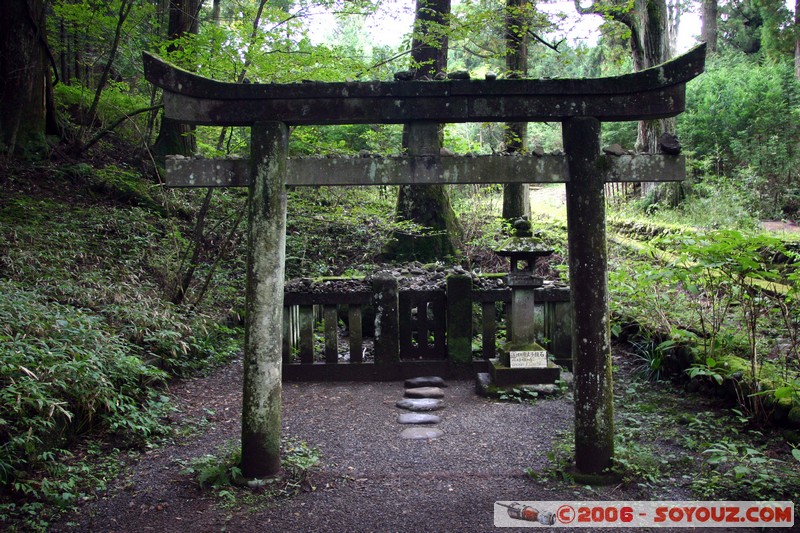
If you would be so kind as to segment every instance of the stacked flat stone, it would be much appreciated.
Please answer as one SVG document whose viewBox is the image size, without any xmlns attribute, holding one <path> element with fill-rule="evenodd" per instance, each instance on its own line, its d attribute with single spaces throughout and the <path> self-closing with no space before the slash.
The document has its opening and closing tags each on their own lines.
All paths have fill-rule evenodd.
<svg viewBox="0 0 800 533">
<path fill-rule="evenodd" d="M 444 434 L 441 429 L 433 427 L 441 422 L 441 417 L 429 412 L 444 409 L 444 392 L 442 388 L 447 386 L 443 379 L 439 377 L 417 377 L 405 381 L 405 398 L 396 403 L 397 407 L 411 412 L 399 414 L 397 422 L 404 425 L 413 425 L 401 431 L 401 438 L 411 440 L 426 440 L 440 437 Z"/>
</svg>

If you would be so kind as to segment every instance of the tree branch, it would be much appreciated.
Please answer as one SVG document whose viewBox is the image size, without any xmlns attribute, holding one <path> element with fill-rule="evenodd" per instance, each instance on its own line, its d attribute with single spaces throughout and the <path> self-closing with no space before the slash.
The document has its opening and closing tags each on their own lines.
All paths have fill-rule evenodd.
<svg viewBox="0 0 800 533">
<path fill-rule="evenodd" d="M 163 108 L 163 104 L 161 104 L 135 110 L 131 113 L 124 115 L 115 121 L 109 126 L 99 132 L 89 141 L 81 146 L 81 152 L 86 151 L 108 133 L 116 128 L 118 125 L 136 115 L 147 112 L 157 110 Z"/>
<path fill-rule="evenodd" d="M 120 5 L 114 37 L 111 46 L 106 64 L 102 72 L 94 97 L 88 113 L 88 123 L 81 125 L 76 143 L 77 153 L 83 152 L 82 143 L 82 139 L 88 126 L 94 123 L 96 117 L 101 95 L 109 78 L 112 67 L 115 60 L 122 34 L 122 29 L 125 22 L 133 7 L 135 0 L 123 0 Z"/>
<path fill-rule="evenodd" d="M 552 44 L 546 41 L 541 37 L 537 34 L 531 30 L 528 30 L 528 34 L 532 37 L 537 41 L 547 47 L 555 51 L 560 53 L 560 49 L 559 51 L 558 48 L 566 39 L 562 39 L 554 44 Z"/>
<path fill-rule="evenodd" d="M 496 52 L 488 51 L 485 48 L 483 52 L 471 49 L 466 45 L 462 48 L 469 54 L 482 59 L 489 59 L 497 56 Z M 477 47 L 480 48 L 482 47 Z"/>
<path fill-rule="evenodd" d="M 473 46 L 489 55 L 487 56 L 483 56 L 479 53 L 475 53 L 472 49 L 470 52 L 479 57 L 497 57 L 502 55 L 503 53 L 494 48 L 492 48 L 487 45 L 482 45 L 481 43 L 474 41 L 470 42 Z M 467 49 L 467 47 L 465 44 L 464 48 Z"/>
<path fill-rule="evenodd" d="M 413 48 L 400 52 L 391 57 L 374 64 L 367 69 L 367 72 L 389 63 L 404 56 L 413 53 Z M 363 75 L 363 72 L 357 74 L 356 77 L 359 77 Z"/>
</svg>

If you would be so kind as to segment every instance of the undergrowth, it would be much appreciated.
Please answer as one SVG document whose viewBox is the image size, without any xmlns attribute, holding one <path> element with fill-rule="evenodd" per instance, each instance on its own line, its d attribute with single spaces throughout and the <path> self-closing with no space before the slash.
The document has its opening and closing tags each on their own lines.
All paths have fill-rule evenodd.
<svg viewBox="0 0 800 533">
<path fill-rule="evenodd" d="M 239 445 L 229 442 L 220 447 L 216 453 L 207 454 L 187 462 L 181 462 L 181 474 L 193 476 L 201 488 L 212 491 L 228 505 L 245 504 L 250 506 L 277 498 L 292 496 L 300 492 L 316 490 L 312 478 L 313 469 L 320 463 L 320 451 L 301 441 L 291 438 L 284 438 L 281 453 L 281 475 L 265 480 L 253 488 L 241 486 L 241 470 L 239 466 L 241 459 L 241 449 Z"/>
<path fill-rule="evenodd" d="M 48 520 L 103 488 L 88 462 L 101 464 L 100 454 L 75 455 L 88 437 L 106 448 L 138 448 L 168 436 L 172 430 L 162 421 L 172 404 L 163 387 L 170 377 L 198 373 L 232 357 L 240 348 L 240 327 L 225 318 L 237 306 L 226 287 L 236 284 L 236 276 L 218 286 L 203 306 L 175 306 L 167 299 L 177 260 L 185 243 L 184 200 L 176 196 L 166 199 L 148 182 L 129 170 L 107 166 L 45 164 L 39 167 L 9 167 L 0 201 L 0 502 L 0 522 L 3 530 L 45 530 Z M 107 187 L 95 187 L 99 180 L 106 180 Z"/>
<path fill-rule="evenodd" d="M 781 439 L 754 428 L 751 420 L 737 410 L 720 410 L 711 406 L 690 408 L 686 400 L 675 396 L 670 390 L 641 381 L 616 384 L 624 388 L 625 402 L 618 401 L 615 422 L 614 463 L 610 471 L 620 482 L 613 490 L 623 489 L 628 497 L 645 500 L 715 500 L 744 501 L 781 500 L 797 501 L 800 495 L 800 450 L 790 446 Z M 564 432 L 556 438 L 548 455 L 549 465 L 541 471 L 528 470 L 528 474 L 535 479 L 573 483 L 574 440 L 571 432 Z M 702 401 L 692 397 L 691 402 Z"/>
</svg>

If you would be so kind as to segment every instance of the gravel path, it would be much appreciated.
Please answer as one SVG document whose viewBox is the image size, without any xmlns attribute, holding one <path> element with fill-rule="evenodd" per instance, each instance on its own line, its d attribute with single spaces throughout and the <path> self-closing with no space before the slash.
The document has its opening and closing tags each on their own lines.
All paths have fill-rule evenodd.
<svg viewBox="0 0 800 533">
<path fill-rule="evenodd" d="M 172 391 L 180 408 L 175 423 L 199 426 L 201 431 L 174 444 L 149 451 L 130 464 L 118 479 L 110 483 L 109 491 L 54 527 L 51 531 L 112 532 L 204 532 L 209 531 L 262 532 L 484 532 L 493 530 L 493 502 L 500 500 L 532 501 L 637 499 L 614 488 L 602 488 L 593 493 L 569 484 L 537 482 L 524 475 L 527 468 L 541 469 L 549 464 L 546 455 L 557 433 L 571 428 L 573 412 L 572 400 L 561 398 L 522 404 L 492 402 L 475 395 L 473 382 L 451 381 L 445 391 L 445 409 L 441 410 L 443 437 L 432 440 L 403 440 L 399 435 L 406 426 L 396 423 L 399 410 L 394 403 L 403 397 L 403 383 L 290 383 L 284 385 L 284 435 L 303 440 L 321 451 L 322 463 L 311 479 L 316 489 L 254 508 L 243 505 L 225 506 L 219 498 L 199 489 L 192 477 L 180 473 L 180 463 L 216 451 L 223 443 L 239 441 L 241 394 L 241 361 L 236 361 L 208 377 L 175 384 Z"/>
</svg>

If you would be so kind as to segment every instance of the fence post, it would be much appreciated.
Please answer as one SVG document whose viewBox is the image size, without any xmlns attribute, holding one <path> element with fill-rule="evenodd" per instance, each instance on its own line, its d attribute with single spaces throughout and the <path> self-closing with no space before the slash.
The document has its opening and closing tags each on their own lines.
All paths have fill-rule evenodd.
<svg viewBox="0 0 800 533">
<path fill-rule="evenodd" d="M 389 272 L 379 272 L 373 278 L 373 304 L 376 312 L 374 342 L 374 354 L 376 369 L 379 376 L 388 379 L 400 360 L 398 282 Z"/>
<path fill-rule="evenodd" d="M 551 351 L 555 357 L 555 362 L 561 366 L 565 366 L 572 371 L 573 367 L 573 348 L 571 331 L 572 331 L 571 315 L 572 311 L 571 299 L 564 301 L 557 301 L 552 303 L 552 314 L 550 319 L 551 337 Z M 569 289 L 562 289 L 566 292 Z"/>
<path fill-rule="evenodd" d="M 447 277 L 446 283 L 447 307 L 447 348 L 448 356 L 451 365 L 466 365 L 472 362 L 472 280 L 470 276 L 453 274 Z"/>
<path fill-rule="evenodd" d="M 252 181 L 249 191 L 248 249 L 246 299 L 246 322 L 244 352 L 242 425 L 242 451 L 241 468 L 243 477 L 247 479 L 270 477 L 280 471 L 282 368 L 282 317 L 283 313 L 286 201 L 285 182 L 288 141 L 288 128 L 284 123 L 255 123 L 251 130 L 251 163 Z"/>
<path fill-rule="evenodd" d="M 282 312 L 282 364 L 287 365 L 291 363 L 292 339 L 291 307 L 284 306 Z"/>
</svg>

